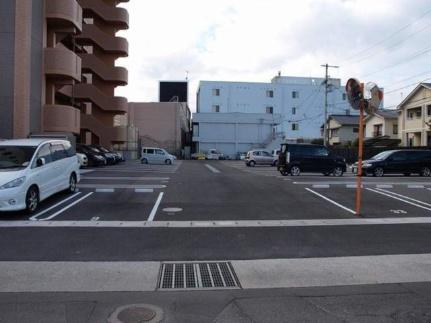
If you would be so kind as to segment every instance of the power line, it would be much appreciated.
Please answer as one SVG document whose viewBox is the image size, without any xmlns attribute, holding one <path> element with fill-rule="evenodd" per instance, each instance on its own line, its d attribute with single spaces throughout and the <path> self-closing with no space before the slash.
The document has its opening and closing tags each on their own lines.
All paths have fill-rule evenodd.
<svg viewBox="0 0 431 323">
<path fill-rule="evenodd" d="M 417 52 L 412 55 L 412 56 L 405 59 L 396 63 L 385 67 L 381 69 L 374 72 L 363 75 L 363 78 L 365 78 L 371 75 L 373 75 L 381 72 L 395 67 L 406 63 L 429 52 L 431 52 L 431 47 L 424 49 Z"/>
<path fill-rule="evenodd" d="M 408 80 L 410 80 L 414 78 L 422 75 L 431 73 L 431 70 L 424 72 L 422 72 L 420 73 L 409 77 L 398 81 L 396 82 L 391 83 L 391 85 L 398 84 L 402 83 Z M 387 87 L 389 89 L 393 86 L 386 87 L 384 86 L 382 87 L 385 88 L 385 91 Z"/>
<path fill-rule="evenodd" d="M 424 81 L 431 80 L 431 76 L 430 78 L 425 79 L 419 82 L 412 83 L 403 87 L 399 88 L 389 91 L 385 92 L 385 94 L 388 94 L 396 92 L 403 89 L 408 88 L 412 86 L 417 85 L 424 82 Z"/>
<path fill-rule="evenodd" d="M 421 99 L 415 100 L 408 102 L 411 103 L 415 103 L 428 100 L 431 98 L 423 98 Z M 398 104 L 394 105 L 393 105 L 386 107 L 384 108 L 386 109 L 390 109 L 392 108 L 397 107 L 400 105 Z"/>
<path fill-rule="evenodd" d="M 416 35 L 427 29 L 431 27 L 431 24 L 427 25 L 418 31 L 412 33 L 408 35 L 403 39 L 400 41 L 396 43 L 391 45 L 392 46 L 384 47 L 380 48 L 380 50 L 374 51 L 370 54 L 368 55 L 353 61 L 352 63 L 358 63 L 366 60 L 374 56 L 380 52 L 384 50 L 387 50 L 392 49 L 397 47 L 403 43 L 407 40 L 409 40 Z"/>
<path fill-rule="evenodd" d="M 424 13 L 416 19 L 408 24 L 397 30 L 393 33 L 391 34 L 387 37 L 362 50 L 356 53 L 356 54 L 349 57 L 342 61 L 349 61 L 353 58 L 358 56 L 361 54 L 370 50 L 392 38 L 396 35 L 403 31 L 430 13 L 431 13 L 431 8 Z"/>
</svg>

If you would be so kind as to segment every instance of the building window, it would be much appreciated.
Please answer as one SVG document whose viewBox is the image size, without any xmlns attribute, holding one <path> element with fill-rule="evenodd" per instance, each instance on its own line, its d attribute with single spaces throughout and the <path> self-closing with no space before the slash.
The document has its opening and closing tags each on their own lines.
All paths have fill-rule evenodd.
<svg viewBox="0 0 431 323">
<path fill-rule="evenodd" d="M 266 97 L 268 97 L 273 98 L 274 96 L 274 91 L 272 90 L 266 90 Z"/>
<path fill-rule="evenodd" d="M 212 92 L 213 96 L 220 96 L 220 89 L 212 89 Z"/>
<path fill-rule="evenodd" d="M 353 127 L 353 133 L 359 133 L 359 127 Z"/>
<path fill-rule="evenodd" d="M 292 115 L 296 115 L 296 107 L 292 107 Z"/>
<path fill-rule="evenodd" d="M 212 108 L 212 112 L 217 113 L 221 112 L 220 111 L 220 106 L 218 105 L 213 105 Z"/>
<path fill-rule="evenodd" d="M 344 102 L 347 98 L 347 97 L 346 93 L 343 93 L 342 95 L 342 99 Z"/>
<path fill-rule="evenodd" d="M 298 131 L 299 129 L 299 124 L 297 123 L 292 123 L 292 130 L 294 131 Z"/>
<path fill-rule="evenodd" d="M 420 119 L 422 116 L 422 112 L 423 111 L 420 110 L 416 111 L 415 115 L 416 113 L 416 118 Z"/>
<path fill-rule="evenodd" d="M 427 115 L 430 116 L 431 116 L 431 105 L 428 105 L 427 108 Z"/>
<path fill-rule="evenodd" d="M 292 98 L 299 98 L 299 92 L 297 91 L 292 91 Z"/>
<path fill-rule="evenodd" d="M 414 111 L 410 110 L 408 110 L 407 113 L 407 119 L 413 119 L 414 115 Z"/>
<path fill-rule="evenodd" d="M 398 125 L 397 124 L 393 124 L 393 134 L 396 135 L 398 134 Z"/>
<path fill-rule="evenodd" d="M 266 113 L 269 114 L 273 114 L 273 107 L 266 107 Z"/>
</svg>

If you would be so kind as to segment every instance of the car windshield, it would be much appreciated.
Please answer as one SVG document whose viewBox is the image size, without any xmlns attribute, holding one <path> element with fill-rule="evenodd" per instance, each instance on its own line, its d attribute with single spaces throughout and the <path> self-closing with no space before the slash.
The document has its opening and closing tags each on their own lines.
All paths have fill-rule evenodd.
<svg viewBox="0 0 431 323">
<path fill-rule="evenodd" d="M 28 166 L 35 151 L 37 147 L 33 146 L 0 146 L 0 169 L 4 169 L 23 168 Z"/>
<path fill-rule="evenodd" d="M 393 153 L 393 151 L 385 151 L 383 152 L 382 152 L 370 158 L 372 160 L 382 160 L 386 159 L 389 155 Z"/>
</svg>

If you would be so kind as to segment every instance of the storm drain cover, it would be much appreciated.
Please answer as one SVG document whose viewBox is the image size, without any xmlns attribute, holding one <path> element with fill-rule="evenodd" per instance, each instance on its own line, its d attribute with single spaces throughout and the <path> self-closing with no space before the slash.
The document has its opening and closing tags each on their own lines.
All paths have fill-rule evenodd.
<svg viewBox="0 0 431 323">
<path fill-rule="evenodd" d="M 128 305 L 117 308 L 110 316 L 107 322 L 110 323 L 142 323 L 147 322 L 154 323 L 161 322 L 163 318 L 163 313 L 161 309 L 155 306 L 147 304 L 134 304 L 132 305 Z"/>
<path fill-rule="evenodd" d="M 187 289 L 232 289 L 241 288 L 238 279 L 230 262 L 193 262 L 189 263 L 162 263 L 158 281 L 158 290 L 164 290 Z"/>
</svg>

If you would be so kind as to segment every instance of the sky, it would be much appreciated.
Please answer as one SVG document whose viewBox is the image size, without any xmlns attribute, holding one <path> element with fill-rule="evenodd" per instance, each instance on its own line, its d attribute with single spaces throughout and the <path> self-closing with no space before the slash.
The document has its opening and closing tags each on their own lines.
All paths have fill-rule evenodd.
<svg viewBox="0 0 431 323">
<path fill-rule="evenodd" d="M 423 80 L 431 81 L 431 2 L 427 0 L 219 0 L 161 0 L 155 1 L 131 0 L 120 5 L 128 9 L 130 17 L 129 29 L 116 34 L 129 40 L 129 57 L 118 59 L 116 65 L 128 67 L 129 73 L 129 86 L 117 88 L 116 94 L 127 97 L 130 102 L 158 102 L 158 80 L 185 80 L 188 74 L 190 110 L 195 111 L 198 83 L 203 80 L 223 81 L 268 82 L 280 71 L 285 76 L 324 77 L 324 69 L 320 66 L 326 63 L 340 67 L 330 70 L 330 77 L 341 78 L 343 85 L 349 78 L 354 77 L 365 83 L 372 81 L 385 89 L 384 103 L 386 108 L 394 108 Z"/>
</svg>

